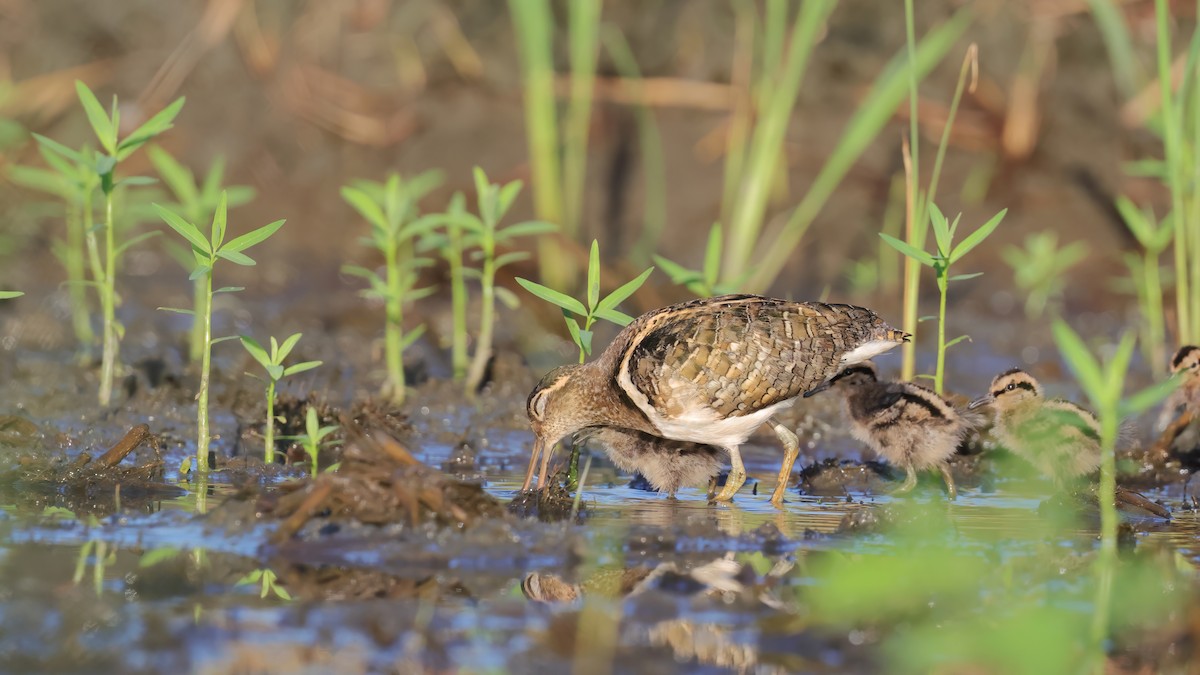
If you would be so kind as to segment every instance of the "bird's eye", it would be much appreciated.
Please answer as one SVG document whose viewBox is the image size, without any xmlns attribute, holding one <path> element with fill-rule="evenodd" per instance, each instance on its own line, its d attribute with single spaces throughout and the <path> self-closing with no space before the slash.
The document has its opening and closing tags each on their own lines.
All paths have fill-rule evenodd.
<svg viewBox="0 0 1200 675">
<path fill-rule="evenodd" d="M 1005 391 L 1013 391 L 1016 387 L 1015 383 L 1010 383 L 1005 387 Z"/>
</svg>

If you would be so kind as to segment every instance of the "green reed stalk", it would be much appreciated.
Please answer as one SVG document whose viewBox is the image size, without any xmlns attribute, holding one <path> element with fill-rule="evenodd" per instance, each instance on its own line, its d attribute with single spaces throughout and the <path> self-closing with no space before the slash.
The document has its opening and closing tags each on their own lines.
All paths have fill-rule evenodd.
<svg viewBox="0 0 1200 675">
<path fill-rule="evenodd" d="M 100 393 L 100 405 L 107 406 L 110 402 L 119 346 L 115 316 L 115 276 L 116 258 L 115 227 L 113 219 L 113 181 L 111 171 L 102 177 L 102 187 L 105 193 L 105 271 L 101 293 L 103 326 L 102 331 L 102 363 Z"/>
<path fill-rule="evenodd" d="M 734 0 L 734 33 L 731 81 L 735 95 L 733 109 L 729 118 L 725 150 L 721 212 L 721 222 L 732 222 L 733 214 L 742 180 L 754 114 L 752 94 L 754 54 L 755 4 L 749 0 Z M 766 109 L 766 96 L 759 103 L 761 111 Z"/>
<path fill-rule="evenodd" d="M 564 223 L 557 136 L 558 131 L 552 51 L 552 14 L 548 0 L 508 0 L 517 39 L 525 85 L 524 93 L 526 130 L 529 142 L 534 204 L 537 218 L 553 223 Z M 558 242 L 553 237 L 542 237 L 538 243 L 540 276 L 553 286 L 563 287 L 573 282 L 575 266 L 569 256 L 564 255 Z"/>
<path fill-rule="evenodd" d="M 737 201 L 729 224 L 727 253 L 724 269 L 726 279 L 740 278 L 747 270 L 764 223 L 767 201 L 785 132 L 797 99 L 805 70 L 819 33 L 836 4 L 835 0 L 811 0 L 802 5 L 792 28 L 790 47 L 767 108 L 761 112 L 761 120 L 752 133 L 746 171 L 742 178 Z"/>
<path fill-rule="evenodd" d="M 1130 99 L 1136 94 L 1142 78 L 1139 69 L 1139 61 L 1134 50 L 1127 23 L 1122 11 L 1114 0 L 1089 0 L 1089 5 L 1105 44 L 1118 89 L 1124 99 Z"/>
<path fill-rule="evenodd" d="M 385 298 L 385 356 L 386 370 L 389 384 L 388 393 L 392 402 L 398 405 L 403 404 L 406 394 L 406 383 L 402 360 L 403 342 L 403 310 L 404 296 L 399 255 L 400 251 L 399 241 L 394 237 L 389 237 L 384 243 L 382 250 L 385 262 L 385 280 L 387 291 Z"/>
<path fill-rule="evenodd" d="M 600 0 L 572 0 L 568 5 L 570 64 L 571 74 L 570 97 L 566 113 L 563 148 L 563 173 L 564 231 L 571 237 L 581 231 L 586 177 L 589 135 L 599 36 Z"/>
<path fill-rule="evenodd" d="M 906 241 L 915 248 L 924 250 L 927 227 L 920 188 L 919 150 L 920 140 L 918 111 L 919 105 L 918 79 L 915 68 L 910 66 L 916 62 L 915 17 L 913 0 L 905 0 L 905 18 L 906 52 L 908 60 L 909 139 L 906 172 L 909 182 L 908 196 L 909 206 L 906 212 Z M 915 358 L 918 323 L 918 308 L 920 277 L 920 267 L 910 258 L 906 258 L 904 268 L 904 289 L 902 315 L 902 329 L 913 337 L 901 347 L 902 355 L 901 380 L 911 380 L 915 374 Z"/>
<path fill-rule="evenodd" d="M 765 292 L 791 260 L 806 231 L 847 172 L 890 120 L 908 92 L 908 71 L 912 62 L 902 53 L 894 59 L 876 81 L 849 121 L 837 145 L 777 236 L 762 246 L 760 258 L 742 288 L 749 292 Z M 930 30 L 917 45 L 915 61 L 917 75 L 922 78 L 937 65 L 970 24 L 972 13 L 968 7 L 960 10 L 948 21 Z"/>
<path fill-rule="evenodd" d="M 1184 205 L 1184 189 L 1182 173 L 1183 151 L 1179 122 L 1172 91 L 1170 28 L 1168 24 L 1169 8 L 1166 0 L 1155 0 L 1158 73 L 1164 135 L 1164 150 L 1167 184 L 1171 194 L 1174 230 L 1174 258 L 1176 273 L 1176 310 L 1180 345 L 1194 342 L 1190 294 L 1188 250 L 1188 220 Z"/>
<path fill-rule="evenodd" d="M 86 278 L 83 222 L 80 205 L 68 199 L 67 203 L 66 220 L 67 240 L 64 254 L 71 308 L 73 330 L 85 354 L 91 354 L 95 335 L 91 325 L 85 282 Z"/>
<path fill-rule="evenodd" d="M 447 227 L 447 257 L 450 269 L 453 330 L 451 348 L 451 360 L 454 379 L 461 380 L 466 376 L 469 366 L 467 347 L 467 307 L 468 301 L 463 262 L 463 237 L 462 226 L 457 222 L 448 222 Z"/>
<path fill-rule="evenodd" d="M 644 184 L 643 221 L 639 236 L 630 253 L 630 259 L 635 267 L 646 266 L 657 248 L 667 219 L 665 167 L 661 137 L 653 110 L 645 104 L 639 104 L 635 109 Z M 601 38 L 619 75 L 627 81 L 635 98 L 642 100 L 642 74 L 633 53 L 620 30 L 615 25 L 607 24 L 602 29 Z"/>
</svg>

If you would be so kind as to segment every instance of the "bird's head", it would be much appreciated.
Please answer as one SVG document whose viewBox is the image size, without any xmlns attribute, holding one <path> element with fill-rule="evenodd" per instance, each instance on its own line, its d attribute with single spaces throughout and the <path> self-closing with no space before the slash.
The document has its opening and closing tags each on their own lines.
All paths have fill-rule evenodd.
<svg viewBox="0 0 1200 675">
<path fill-rule="evenodd" d="M 1180 348 L 1173 357 L 1171 363 L 1171 370 L 1172 374 L 1181 374 L 1188 377 L 1192 377 L 1200 375 L 1200 347 L 1192 345 L 1187 345 Z"/>
<path fill-rule="evenodd" d="M 848 393 L 850 390 L 876 383 L 878 379 L 876 367 L 871 361 L 864 361 L 844 368 L 831 378 L 805 393 L 803 397 L 807 398 L 831 388 L 838 388 Z"/>
<path fill-rule="evenodd" d="M 580 365 L 574 364 L 559 367 L 547 373 L 531 392 L 527 400 L 527 413 L 535 439 L 529 472 L 526 477 L 525 488 L 529 488 L 537 457 L 545 452 L 547 457 L 560 440 L 584 428 L 589 426 L 588 401 L 584 400 L 576 380 Z"/>
<path fill-rule="evenodd" d="M 998 411 L 1008 410 L 1028 402 L 1035 401 L 1043 396 L 1042 387 L 1035 378 L 1019 368 L 1014 368 L 995 377 L 990 385 L 988 394 L 976 399 L 969 404 L 968 408 L 972 410 L 987 405 L 991 405 Z"/>
</svg>

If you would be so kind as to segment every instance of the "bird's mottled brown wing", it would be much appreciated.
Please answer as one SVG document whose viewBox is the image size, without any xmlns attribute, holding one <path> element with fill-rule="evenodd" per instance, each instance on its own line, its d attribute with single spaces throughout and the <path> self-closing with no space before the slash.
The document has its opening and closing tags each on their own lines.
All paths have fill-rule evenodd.
<svg viewBox="0 0 1200 675">
<path fill-rule="evenodd" d="M 755 296 L 725 296 L 672 306 L 644 316 L 628 327 L 628 344 L 618 366 L 621 384 L 635 400 L 642 397 L 661 414 L 671 418 L 703 406 L 724 418 L 746 415 L 800 395 L 835 374 L 844 355 L 872 339 L 902 341 L 902 334 L 892 330 L 870 310 L 848 305 L 791 302 Z"/>
</svg>

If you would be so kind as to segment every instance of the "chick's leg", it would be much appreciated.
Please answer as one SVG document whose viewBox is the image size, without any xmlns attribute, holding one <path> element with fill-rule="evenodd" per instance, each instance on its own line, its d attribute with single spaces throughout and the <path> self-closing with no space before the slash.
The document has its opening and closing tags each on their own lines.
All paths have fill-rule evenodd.
<svg viewBox="0 0 1200 675">
<path fill-rule="evenodd" d="M 731 468 L 723 488 L 715 497 L 715 501 L 721 501 L 726 502 L 731 501 L 733 497 L 744 484 L 746 479 L 746 474 L 741 456 L 738 447 L 734 446 L 727 449 L 731 459 Z"/>
<path fill-rule="evenodd" d="M 785 451 L 781 468 L 778 477 L 776 486 L 772 494 L 770 502 L 777 507 L 782 507 L 784 494 L 790 483 L 790 479 L 794 464 L 799 453 L 799 440 L 796 434 L 779 422 L 772 418 L 771 426 L 782 443 Z"/>
<path fill-rule="evenodd" d="M 957 492 L 953 476 L 947 464 L 943 463 L 938 466 L 946 486 L 949 500 L 956 500 Z"/>
<path fill-rule="evenodd" d="M 914 467 L 910 464 L 905 465 L 906 477 L 902 484 L 891 492 L 891 494 L 897 495 L 909 493 L 917 484 L 917 476 Z"/>
</svg>

